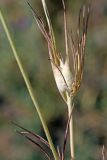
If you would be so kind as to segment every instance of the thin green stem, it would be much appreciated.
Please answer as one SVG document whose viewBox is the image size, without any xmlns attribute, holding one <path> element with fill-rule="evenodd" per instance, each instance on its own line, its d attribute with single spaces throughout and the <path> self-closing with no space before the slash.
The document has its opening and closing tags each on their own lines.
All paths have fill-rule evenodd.
<svg viewBox="0 0 107 160">
<path fill-rule="evenodd" d="M 54 160 L 58 160 L 58 155 L 55 148 L 50 135 L 47 125 L 44 119 L 40 109 L 36 100 L 33 89 L 27 75 L 20 59 L 18 55 L 17 51 L 13 42 L 7 26 L 2 14 L 1 10 L 0 13 L 0 19 L 2 23 L 4 29 L 10 45 L 12 50 L 17 63 L 22 75 L 26 85 L 31 98 L 36 109 L 40 119 L 45 132 L 47 138 L 51 149 L 54 157 L 56 159 Z"/>
<path fill-rule="evenodd" d="M 73 101 L 72 97 L 68 96 L 67 105 L 68 105 L 68 115 L 70 117 L 69 132 L 70 132 L 70 152 L 71 152 L 71 160 L 74 160 L 75 157 L 74 157 L 74 135 L 73 132 L 75 131 L 73 130 L 73 114 L 71 115 L 72 112 L 72 108 L 73 108 L 73 102 L 72 101 Z M 71 117 L 70 117 L 71 116 Z"/>
</svg>

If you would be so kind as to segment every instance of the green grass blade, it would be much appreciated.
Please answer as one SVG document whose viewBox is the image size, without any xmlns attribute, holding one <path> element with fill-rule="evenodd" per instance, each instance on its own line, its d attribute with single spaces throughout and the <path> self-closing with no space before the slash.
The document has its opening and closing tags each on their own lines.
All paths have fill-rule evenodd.
<svg viewBox="0 0 107 160">
<path fill-rule="evenodd" d="M 33 89 L 26 73 L 22 63 L 19 57 L 15 46 L 13 42 L 7 26 L 2 13 L 0 10 L 0 19 L 2 24 L 8 40 L 12 50 L 17 63 L 19 68 L 24 80 L 26 85 L 31 98 L 36 109 L 38 114 L 43 127 L 48 141 L 53 154 L 55 160 L 58 160 L 58 155 L 55 148 L 50 135 L 47 125 L 44 119 L 40 109 L 37 102 L 36 97 L 35 97 Z"/>
</svg>

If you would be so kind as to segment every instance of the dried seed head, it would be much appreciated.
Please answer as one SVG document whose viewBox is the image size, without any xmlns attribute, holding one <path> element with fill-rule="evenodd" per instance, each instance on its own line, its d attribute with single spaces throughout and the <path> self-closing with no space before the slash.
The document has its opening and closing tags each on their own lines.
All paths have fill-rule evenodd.
<svg viewBox="0 0 107 160">
<path fill-rule="evenodd" d="M 78 24 L 77 35 L 77 39 L 78 39 L 76 43 L 74 42 L 72 34 L 71 33 L 71 37 L 68 33 L 67 24 L 66 12 L 66 8 L 65 5 L 64 0 L 62 0 L 62 2 L 64 10 L 64 27 L 65 39 L 66 57 L 64 61 L 61 56 L 58 52 L 56 46 L 55 38 L 51 22 L 48 10 L 46 5 L 45 0 L 42 0 L 42 3 L 46 18 L 48 26 L 48 32 L 47 29 L 46 29 L 42 19 L 34 10 L 31 6 L 30 4 L 29 4 L 31 8 L 35 19 L 36 19 L 37 23 L 47 42 L 48 46 L 49 54 L 53 72 L 54 76 L 58 89 L 62 96 L 66 103 L 67 101 L 67 97 L 70 96 L 74 97 L 76 94 L 81 84 L 83 74 L 84 60 L 84 54 L 86 43 L 86 39 L 88 23 L 89 15 L 90 11 L 90 7 L 86 5 L 82 6 L 79 13 Z M 70 48 L 72 53 L 73 59 L 73 64 L 70 64 L 69 59 L 69 48 L 68 41 L 69 39 Z M 70 65 L 73 65 L 71 66 L 74 70 L 74 74 L 70 69 Z"/>
</svg>

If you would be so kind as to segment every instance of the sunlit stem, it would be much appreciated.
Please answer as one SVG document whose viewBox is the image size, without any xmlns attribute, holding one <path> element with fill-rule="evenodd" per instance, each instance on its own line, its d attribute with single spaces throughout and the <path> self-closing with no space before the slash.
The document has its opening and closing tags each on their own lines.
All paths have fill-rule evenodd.
<svg viewBox="0 0 107 160">
<path fill-rule="evenodd" d="M 71 160 L 74 160 L 75 157 L 74 157 L 74 135 L 73 132 L 75 131 L 73 130 L 73 114 L 71 115 L 72 112 L 72 108 L 73 108 L 73 100 L 72 97 L 68 96 L 68 98 L 67 98 L 68 100 L 67 100 L 67 105 L 68 105 L 68 114 L 70 118 L 69 131 L 70 132 L 70 152 L 71 152 Z M 71 116 L 71 117 L 70 116 Z"/>
<path fill-rule="evenodd" d="M 19 68 L 24 80 L 26 85 L 31 98 L 36 109 L 40 119 L 46 135 L 48 141 L 53 154 L 55 160 L 58 160 L 58 155 L 55 148 L 50 135 L 47 125 L 44 119 L 38 104 L 36 100 L 36 97 L 35 97 L 33 89 L 26 73 L 22 63 L 18 55 L 17 51 L 13 42 L 7 26 L 4 19 L 1 10 L 0 13 L 0 19 L 4 29 L 10 45 L 13 52 L 14 56 Z"/>
<path fill-rule="evenodd" d="M 62 0 L 64 12 L 64 29 L 65 39 L 65 43 L 66 55 L 69 61 L 68 47 L 68 37 L 67 26 L 67 22 L 66 11 L 65 0 Z"/>
</svg>

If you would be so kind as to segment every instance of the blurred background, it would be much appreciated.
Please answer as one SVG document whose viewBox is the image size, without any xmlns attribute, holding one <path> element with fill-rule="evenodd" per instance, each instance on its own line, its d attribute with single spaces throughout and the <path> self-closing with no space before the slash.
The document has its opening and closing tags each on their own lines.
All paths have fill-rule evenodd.
<svg viewBox="0 0 107 160">
<path fill-rule="evenodd" d="M 85 61 L 84 78 L 78 95 L 75 99 L 74 119 L 75 139 L 75 151 L 76 159 L 83 160 L 100 160 L 102 156 L 101 150 L 103 145 L 107 146 L 107 0 L 94 0 L 92 2 L 92 6 L 89 25 Z M 33 17 L 30 9 L 25 0 L 0 0 L 0 7 L 3 12 L 10 31 L 20 57 L 27 72 L 35 92 L 37 99 L 48 125 L 54 142 L 56 146 L 58 145 L 62 146 L 67 119 L 67 108 L 58 92 L 53 76 L 49 60 L 47 45 Z M 0 160 L 41 160 L 45 158 L 37 148 L 15 132 L 16 126 L 11 125 L 11 121 L 17 122 L 26 128 L 31 130 L 43 136 L 44 134 L 39 118 L 30 98 L 24 82 L 11 50 L 2 26 L 0 21 Z M 46 0 L 56 37 L 59 52 L 64 51 L 64 41 L 63 18 L 63 10 L 61 0 Z M 84 2 L 84 0 L 68 0 L 67 3 L 68 17 L 69 19 L 68 23 L 72 27 L 74 35 L 75 35 L 78 18 L 78 14 L 80 7 Z M 41 2 L 40 0 L 29 0 L 33 7 L 37 9 L 38 13 L 45 19 Z M 68 145 L 66 155 L 66 160 L 69 160 L 69 143 Z"/>
</svg>

